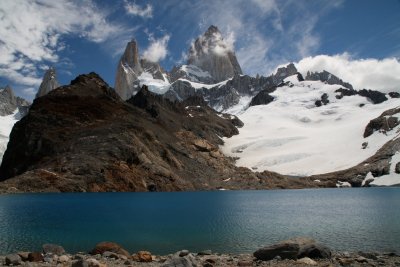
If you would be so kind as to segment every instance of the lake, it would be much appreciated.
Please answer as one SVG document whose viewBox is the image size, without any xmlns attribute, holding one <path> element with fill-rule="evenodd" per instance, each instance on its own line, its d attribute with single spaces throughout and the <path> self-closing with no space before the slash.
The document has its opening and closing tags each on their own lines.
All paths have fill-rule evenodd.
<svg viewBox="0 0 400 267">
<path fill-rule="evenodd" d="M 400 251 L 400 188 L 350 188 L 348 189 L 316 189 L 294 190 L 248 191 L 180 192 L 172 193 L 77 193 L 0 195 L 0 254 L 19 251 L 28 251 L 39 250 L 44 243 L 54 243 L 62 245 L 68 252 L 89 251 L 100 241 L 113 241 L 121 244 L 132 253 L 141 250 L 148 250 L 155 254 L 166 254 L 185 249 L 195 252 L 207 249 L 222 253 L 239 253 L 252 252 L 261 246 L 296 236 L 310 236 L 337 250 L 356 251 Z"/>
</svg>

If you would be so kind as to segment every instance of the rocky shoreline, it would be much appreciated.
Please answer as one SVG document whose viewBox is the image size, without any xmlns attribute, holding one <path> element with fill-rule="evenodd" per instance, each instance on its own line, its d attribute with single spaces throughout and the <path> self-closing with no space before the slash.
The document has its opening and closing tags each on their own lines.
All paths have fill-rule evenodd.
<svg viewBox="0 0 400 267">
<path fill-rule="evenodd" d="M 34 266 L 38 267 L 47 266 L 93 267 L 132 266 L 146 266 L 151 267 L 155 266 L 170 267 L 179 266 L 183 267 L 200 266 L 206 267 L 221 266 L 320 266 L 328 267 L 332 266 L 400 266 L 400 255 L 394 252 L 334 252 L 330 249 L 312 239 L 301 237 L 283 241 L 273 245 L 261 248 L 252 254 L 220 254 L 207 250 L 195 253 L 187 250 L 182 250 L 172 254 L 162 256 L 154 255 L 147 251 L 141 251 L 131 254 L 119 245 L 111 242 L 104 242 L 97 244 L 95 248 L 88 253 L 81 252 L 74 254 L 69 254 L 60 245 L 48 244 L 42 245 L 42 252 L 21 252 L 0 256 L 0 266 Z"/>
</svg>

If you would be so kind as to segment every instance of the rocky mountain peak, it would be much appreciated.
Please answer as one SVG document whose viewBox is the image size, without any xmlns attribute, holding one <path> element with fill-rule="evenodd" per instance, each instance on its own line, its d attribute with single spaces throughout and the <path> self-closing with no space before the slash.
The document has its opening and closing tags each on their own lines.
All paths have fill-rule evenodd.
<svg viewBox="0 0 400 267">
<path fill-rule="evenodd" d="M 194 65 L 207 72 L 211 75 L 215 82 L 219 82 L 231 78 L 236 75 L 243 74 L 233 49 L 233 45 L 225 40 L 217 27 L 212 25 L 208 29 L 202 36 L 198 37 L 192 45 L 189 51 L 188 60 L 187 65 Z"/>
<path fill-rule="evenodd" d="M 204 36 L 209 37 L 210 37 L 216 34 L 221 34 L 220 31 L 217 26 L 213 25 L 211 25 L 204 34 Z"/>
<path fill-rule="evenodd" d="M 138 46 L 137 42 L 133 38 L 127 45 L 125 51 L 120 60 L 120 63 L 125 64 L 123 65 L 130 68 L 139 76 L 140 74 L 143 70 L 140 63 L 140 59 Z"/>
<path fill-rule="evenodd" d="M 0 116 L 4 116 L 12 114 L 17 108 L 19 109 L 21 117 L 22 116 L 24 116 L 30 104 L 29 102 L 22 98 L 15 96 L 13 89 L 8 85 L 3 89 L 0 89 Z"/>
<path fill-rule="evenodd" d="M 36 95 L 36 98 L 43 96 L 50 92 L 52 90 L 59 87 L 60 85 L 57 80 L 56 70 L 52 67 L 50 67 L 45 73 L 41 84 L 38 91 Z"/>
<path fill-rule="evenodd" d="M 273 80 L 275 84 L 277 84 L 281 83 L 284 79 L 297 73 L 299 73 L 298 72 L 294 64 L 292 63 L 291 63 L 287 65 L 288 66 L 278 68 L 276 74 L 273 75 Z"/>
</svg>

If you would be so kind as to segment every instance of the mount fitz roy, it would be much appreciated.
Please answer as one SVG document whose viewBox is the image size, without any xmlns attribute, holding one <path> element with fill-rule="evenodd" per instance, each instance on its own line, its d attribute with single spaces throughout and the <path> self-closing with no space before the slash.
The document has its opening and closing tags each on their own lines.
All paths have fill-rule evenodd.
<svg viewBox="0 0 400 267">
<path fill-rule="evenodd" d="M 383 186 L 400 184 L 400 92 L 385 93 L 356 87 L 327 71 L 299 73 L 293 63 L 279 67 L 273 75 L 252 77 L 244 75 L 231 44 L 224 39 L 217 27 L 211 26 L 205 33 L 197 38 L 188 50 L 186 65 L 176 66 L 170 71 L 164 70 L 158 62 L 152 62 L 142 56 L 135 39 L 128 43 L 117 67 L 114 91 L 95 73 L 79 76 L 66 86 L 59 86 L 54 68 L 50 68 L 44 76 L 43 82 L 29 111 L 13 128 L 0 168 L 0 191 L 154 191 L 291 188 L 362 186 Z M 2 123 L 7 115 L 0 118 Z"/>
</svg>

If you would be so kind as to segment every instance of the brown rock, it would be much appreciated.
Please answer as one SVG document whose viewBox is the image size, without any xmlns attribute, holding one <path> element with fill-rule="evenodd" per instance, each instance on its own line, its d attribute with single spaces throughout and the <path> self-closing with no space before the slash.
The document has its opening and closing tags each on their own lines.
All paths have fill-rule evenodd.
<svg viewBox="0 0 400 267">
<path fill-rule="evenodd" d="M 94 249 L 89 253 L 93 255 L 99 254 L 103 254 L 105 252 L 112 252 L 114 253 L 123 255 L 129 258 L 131 258 L 131 256 L 128 251 L 118 244 L 113 242 L 100 242 L 102 243 L 98 243 Z"/>
<path fill-rule="evenodd" d="M 29 256 L 30 252 L 18 252 L 17 254 L 21 257 L 22 261 L 28 261 Z"/>
<path fill-rule="evenodd" d="M 249 261 L 239 261 L 238 264 L 238 266 L 244 267 L 249 266 L 253 266 L 253 262 Z"/>
<path fill-rule="evenodd" d="M 44 259 L 42 254 L 39 252 L 32 252 L 30 253 L 29 253 L 28 257 L 28 261 L 33 262 L 43 262 Z"/>
<path fill-rule="evenodd" d="M 136 255 L 135 260 L 141 262 L 152 262 L 152 256 L 150 252 L 148 251 L 138 251 Z"/>
</svg>

